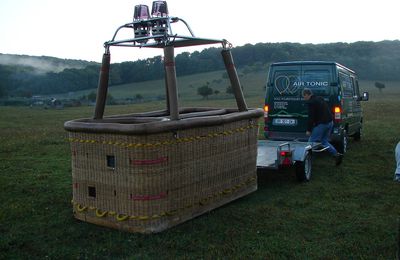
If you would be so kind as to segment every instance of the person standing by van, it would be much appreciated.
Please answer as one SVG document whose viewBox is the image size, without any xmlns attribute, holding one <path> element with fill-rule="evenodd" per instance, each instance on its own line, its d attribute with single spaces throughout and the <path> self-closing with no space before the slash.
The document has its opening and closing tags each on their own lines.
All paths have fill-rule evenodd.
<svg viewBox="0 0 400 260">
<path fill-rule="evenodd" d="M 328 147 L 328 151 L 335 157 L 335 161 L 336 165 L 340 165 L 342 161 L 343 155 L 336 150 L 333 146 L 328 140 L 333 127 L 332 114 L 327 103 L 322 97 L 315 96 L 312 91 L 308 88 L 303 88 L 302 95 L 308 105 L 308 121 L 306 134 L 309 136 L 309 142 L 321 142 L 322 146 Z"/>
<path fill-rule="evenodd" d="M 398 142 L 398 144 L 396 145 L 395 152 L 396 166 L 395 175 L 395 179 L 394 177 L 395 181 L 396 181 L 400 182 L 400 142 Z"/>
</svg>

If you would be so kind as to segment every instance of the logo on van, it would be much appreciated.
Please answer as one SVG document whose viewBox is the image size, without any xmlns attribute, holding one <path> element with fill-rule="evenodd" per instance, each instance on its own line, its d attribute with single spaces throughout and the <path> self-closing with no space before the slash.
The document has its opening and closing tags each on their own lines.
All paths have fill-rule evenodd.
<svg viewBox="0 0 400 260">
<path fill-rule="evenodd" d="M 275 88 L 281 96 L 283 94 L 289 94 L 291 95 L 296 94 L 301 84 L 295 84 L 300 81 L 299 77 L 297 76 L 290 76 L 280 75 L 282 76 L 278 76 L 275 80 Z"/>
<path fill-rule="evenodd" d="M 290 76 L 280 75 L 282 76 L 278 76 L 275 80 L 275 88 L 278 92 L 281 95 L 286 94 L 291 95 L 295 95 L 298 91 L 299 89 L 303 89 L 304 87 L 313 88 L 324 88 L 329 86 L 329 82 L 325 81 L 304 81 L 298 76 Z"/>
</svg>

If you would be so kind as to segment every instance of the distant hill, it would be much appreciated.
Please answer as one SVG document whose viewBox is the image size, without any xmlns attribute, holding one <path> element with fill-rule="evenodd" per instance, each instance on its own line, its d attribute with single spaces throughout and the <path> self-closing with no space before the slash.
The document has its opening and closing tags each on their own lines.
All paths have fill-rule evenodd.
<svg viewBox="0 0 400 260">
<path fill-rule="evenodd" d="M 66 69 L 82 69 L 89 65 L 93 65 L 97 63 L 93 62 L 90 62 L 82 60 L 66 59 L 61 59 L 53 57 L 45 56 L 30 56 L 26 55 L 4 54 L 0 54 L 0 65 L 7 66 L 16 66 L 31 67 L 34 71 L 38 73 L 42 73 L 53 72 L 58 73 Z"/>
<path fill-rule="evenodd" d="M 396 81 L 400 79 L 400 41 L 382 41 L 380 42 L 366 42 L 344 43 L 316 44 L 282 43 L 259 43 L 254 45 L 250 44 L 233 48 L 232 53 L 237 67 L 247 72 L 263 71 L 267 72 L 270 63 L 279 61 L 302 60 L 326 60 L 338 62 L 356 71 L 361 79 L 366 80 Z M 97 63 L 78 60 L 67 60 L 50 57 L 35 57 L 23 55 L 12 55 L 0 54 L 0 97 L 23 96 L 63 93 L 95 88 L 97 84 L 100 67 Z M 110 85 L 119 85 L 164 78 L 163 61 L 161 55 L 143 60 L 111 64 Z M 186 52 L 176 56 L 177 75 L 181 76 L 214 71 L 223 70 L 224 68 L 220 52 L 222 48 L 209 48 L 200 52 L 196 51 L 192 53 Z"/>
<path fill-rule="evenodd" d="M 90 75 L 97 75 L 100 66 L 98 63 L 81 60 L 67 59 L 63 59 L 45 56 L 32 56 L 24 55 L 4 54 L 0 54 L 0 97 L 15 96 L 21 96 L 28 97 L 37 94 L 67 92 L 73 90 L 71 82 L 76 81 L 77 85 L 85 87 L 85 84 L 81 85 L 81 79 L 85 78 L 85 83 Z M 61 76 L 68 73 L 69 78 Z M 92 68 L 93 70 L 87 72 L 87 68 Z M 92 83 L 96 84 L 97 76 Z"/>
</svg>

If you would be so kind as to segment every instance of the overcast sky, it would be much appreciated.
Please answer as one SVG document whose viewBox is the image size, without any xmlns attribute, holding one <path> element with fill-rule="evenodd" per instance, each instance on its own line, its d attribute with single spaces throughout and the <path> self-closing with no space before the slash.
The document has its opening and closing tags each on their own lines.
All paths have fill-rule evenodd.
<svg viewBox="0 0 400 260">
<path fill-rule="evenodd" d="M 202 0 L 197 1 L 168 0 L 170 16 L 182 17 L 188 23 L 196 36 L 206 38 L 227 39 L 236 47 L 247 43 L 272 42 L 324 43 L 341 42 L 396 40 L 400 39 L 400 0 L 258 0 L 234 1 Z M 117 27 L 132 21 L 133 9 L 136 4 L 146 4 L 151 8 L 152 1 L 118 0 L 107 1 L 99 0 L 1 0 L 0 5 L 0 53 L 54 56 L 59 58 L 78 59 L 100 62 L 104 51 L 103 43 L 111 39 Z M 162 54 L 160 50 L 147 50 L 134 48 L 112 47 L 111 52 L 112 62 L 130 61 Z M 177 32 L 181 34 L 190 35 L 179 26 Z M 179 51 L 192 51 L 195 49 L 180 49 Z"/>
</svg>

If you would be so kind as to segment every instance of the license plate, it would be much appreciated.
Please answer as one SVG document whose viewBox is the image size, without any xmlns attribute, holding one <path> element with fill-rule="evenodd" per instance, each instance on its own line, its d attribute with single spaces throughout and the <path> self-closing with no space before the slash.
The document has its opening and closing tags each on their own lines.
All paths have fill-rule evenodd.
<svg viewBox="0 0 400 260">
<path fill-rule="evenodd" d="M 284 118 L 277 118 L 273 119 L 273 125 L 278 125 L 289 126 L 293 126 L 297 125 L 297 121 L 296 119 Z"/>
</svg>

